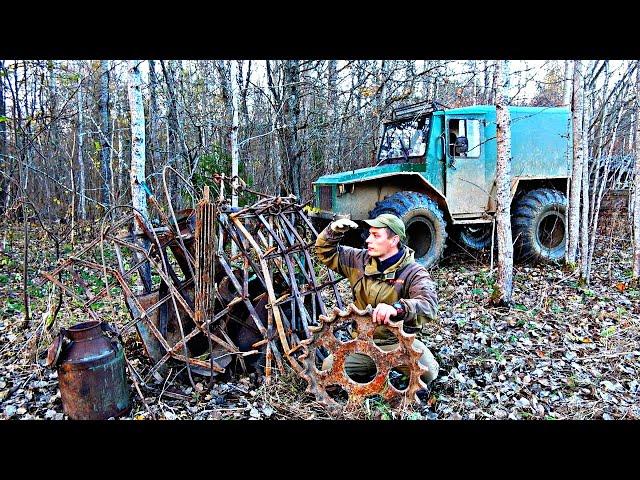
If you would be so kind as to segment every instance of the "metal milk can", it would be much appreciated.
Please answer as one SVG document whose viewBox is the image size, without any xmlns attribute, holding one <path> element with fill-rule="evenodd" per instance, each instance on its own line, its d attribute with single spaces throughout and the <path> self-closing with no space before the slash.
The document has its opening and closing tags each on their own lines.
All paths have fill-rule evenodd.
<svg viewBox="0 0 640 480">
<path fill-rule="evenodd" d="M 130 408 L 129 392 L 125 374 L 124 350 L 116 335 L 116 331 L 107 323 L 93 320 L 77 324 L 67 329 L 61 329 L 60 333 L 49 348 L 47 363 L 51 368 L 57 367 L 59 384 L 64 412 L 72 419 L 92 420 L 107 419 L 125 414 Z M 114 335 L 108 337 L 107 331 Z"/>
</svg>

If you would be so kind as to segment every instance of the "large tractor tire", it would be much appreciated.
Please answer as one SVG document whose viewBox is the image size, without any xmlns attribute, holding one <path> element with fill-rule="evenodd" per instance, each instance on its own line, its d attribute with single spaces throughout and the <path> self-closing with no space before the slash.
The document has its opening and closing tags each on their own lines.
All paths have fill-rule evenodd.
<svg viewBox="0 0 640 480">
<path fill-rule="evenodd" d="M 491 244 L 492 230 L 492 224 L 474 224 L 461 226 L 456 230 L 457 238 L 464 247 L 472 250 L 479 251 L 489 248 Z"/>
<path fill-rule="evenodd" d="M 524 260 L 554 262 L 564 259 L 567 238 L 566 217 L 567 200 L 564 194 L 556 190 L 545 188 L 528 191 L 516 201 L 514 211 L 512 215 L 513 235 L 515 240 L 516 251 L 520 259 Z"/>
<path fill-rule="evenodd" d="M 443 253 L 447 236 L 446 225 L 442 212 L 434 201 L 424 194 L 407 191 L 401 191 L 388 196 L 376 203 L 374 209 L 370 211 L 369 217 L 373 218 L 384 213 L 394 214 L 403 220 L 407 235 L 407 245 L 415 251 L 415 260 L 424 267 L 429 268 L 438 262 Z"/>
</svg>

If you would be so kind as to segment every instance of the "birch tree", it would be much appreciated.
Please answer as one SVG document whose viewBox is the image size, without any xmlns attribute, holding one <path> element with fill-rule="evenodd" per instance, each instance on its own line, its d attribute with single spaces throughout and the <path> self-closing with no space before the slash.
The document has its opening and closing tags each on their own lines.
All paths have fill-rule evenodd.
<svg viewBox="0 0 640 480">
<path fill-rule="evenodd" d="M 581 87 L 582 65 L 580 60 L 574 60 L 572 88 L 572 120 L 573 142 L 573 162 L 571 179 L 570 184 L 570 193 L 568 205 L 569 214 L 568 223 L 568 244 L 566 256 L 568 265 L 575 265 L 576 263 L 579 234 L 580 193 L 582 181 L 582 104 Z"/>
<path fill-rule="evenodd" d="M 230 79 L 232 111 L 232 124 L 230 133 L 232 165 L 231 175 L 234 180 L 234 187 L 232 193 L 232 207 L 238 207 L 238 199 L 237 190 L 238 182 L 235 180 L 239 172 L 239 156 L 238 139 L 239 117 L 239 99 L 237 79 L 238 75 L 238 66 L 237 61 L 231 60 L 230 63 Z"/>
<path fill-rule="evenodd" d="M 633 269 L 632 276 L 637 281 L 640 277 L 640 140 L 640 122 L 636 116 L 636 122 L 635 149 L 635 169 L 633 195 Z M 640 62 L 636 60 L 635 102 L 636 104 L 636 115 L 640 107 Z"/>
<path fill-rule="evenodd" d="M 84 107 L 83 103 L 82 64 L 79 65 L 78 80 L 77 103 L 77 160 L 79 171 L 78 187 L 79 189 L 79 215 L 82 220 L 86 220 L 87 216 L 86 207 L 86 184 L 85 165 L 83 155 L 84 131 L 84 124 L 83 113 Z"/>
<path fill-rule="evenodd" d="M 568 60 L 564 60 L 564 68 L 563 91 L 563 106 L 570 106 L 572 97 L 572 84 L 571 71 L 573 63 Z"/>
<path fill-rule="evenodd" d="M 141 72 L 139 68 L 141 61 L 132 59 L 129 63 L 128 94 L 130 108 L 131 128 L 131 152 L 130 179 L 132 202 L 133 207 L 141 212 L 145 220 L 149 218 L 148 216 L 146 196 L 142 184 L 145 180 L 145 127 L 144 108 L 141 88 L 142 84 Z"/>
<path fill-rule="evenodd" d="M 506 104 L 503 86 L 507 83 L 504 79 L 503 72 L 508 71 L 507 61 L 497 61 L 496 66 L 496 117 L 497 139 L 496 198 L 497 207 L 496 214 L 496 229 L 498 249 L 498 274 L 495 291 L 492 296 L 493 302 L 498 305 L 508 305 L 512 304 L 513 279 L 513 254 L 512 233 L 510 217 L 511 190 L 510 186 L 511 170 L 511 143 L 510 114 Z"/>
</svg>

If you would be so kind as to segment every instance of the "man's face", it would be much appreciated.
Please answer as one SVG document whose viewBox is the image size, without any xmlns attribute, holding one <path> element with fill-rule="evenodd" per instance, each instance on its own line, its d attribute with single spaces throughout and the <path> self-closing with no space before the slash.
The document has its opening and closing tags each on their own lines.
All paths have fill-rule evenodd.
<svg viewBox="0 0 640 480">
<path fill-rule="evenodd" d="M 366 240 L 368 254 L 373 257 L 379 257 L 383 260 L 394 254 L 397 250 L 397 245 L 399 241 L 399 237 L 396 235 L 389 235 L 386 228 L 369 227 L 369 235 Z"/>
</svg>

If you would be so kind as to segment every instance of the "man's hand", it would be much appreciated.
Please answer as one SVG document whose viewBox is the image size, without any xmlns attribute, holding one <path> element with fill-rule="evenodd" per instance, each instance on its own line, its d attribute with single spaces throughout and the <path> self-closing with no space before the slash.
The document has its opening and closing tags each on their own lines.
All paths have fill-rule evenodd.
<svg viewBox="0 0 640 480">
<path fill-rule="evenodd" d="M 358 225 L 353 221 L 346 218 L 342 218 L 335 221 L 331 223 L 331 230 L 337 233 L 343 233 L 352 228 L 358 228 Z"/>
<path fill-rule="evenodd" d="M 386 324 L 390 322 L 390 317 L 396 316 L 397 312 L 396 308 L 388 304 L 380 303 L 375 308 L 372 314 L 373 323 Z"/>
</svg>

